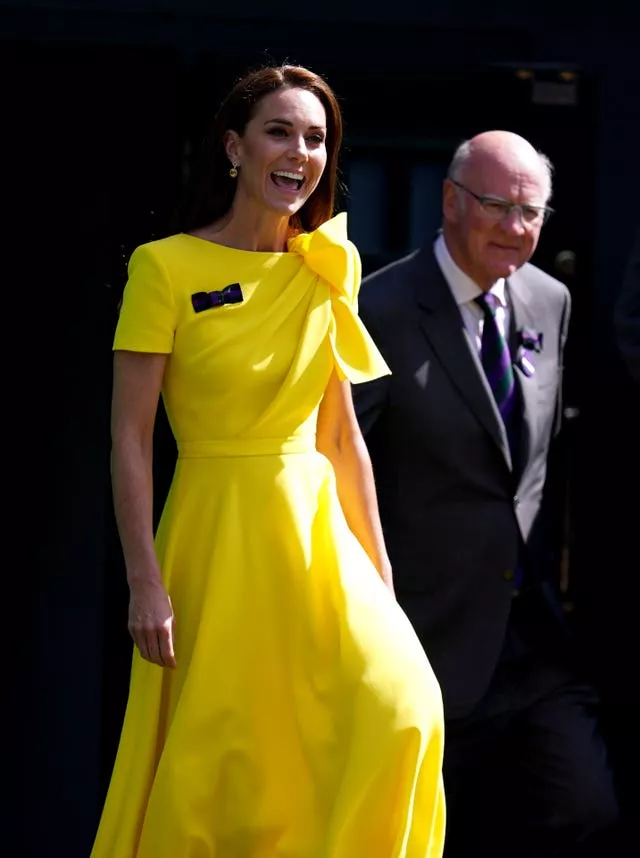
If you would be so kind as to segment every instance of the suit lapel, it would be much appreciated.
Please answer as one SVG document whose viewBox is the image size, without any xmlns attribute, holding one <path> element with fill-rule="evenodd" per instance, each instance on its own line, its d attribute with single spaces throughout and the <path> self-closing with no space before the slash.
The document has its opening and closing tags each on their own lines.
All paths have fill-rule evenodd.
<svg viewBox="0 0 640 858">
<path fill-rule="evenodd" d="M 512 467 L 506 433 L 480 366 L 468 341 L 460 312 L 430 247 L 425 247 L 416 257 L 414 270 L 416 274 L 416 297 L 419 308 L 419 319 L 422 330 L 452 382 L 476 417 L 502 452 L 508 466 Z"/>
<path fill-rule="evenodd" d="M 510 345 L 515 376 L 520 392 L 523 405 L 523 427 L 522 448 L 523 470 L 526 466 L 532 450 L 535 445 L 537 428 L 536 415 L 538 404 L 538 388 L 536 375 L 528 376 L 522 369 L 518 361 L 518 339 L 517 332 L 524 328 L 534 330 L 538 329 L 531 307 L 531 299 L 529 286 L 521 271 L 517 272 L 508 279 L 507 286 L 511 312 L 510 329 Z"/>
</svg>

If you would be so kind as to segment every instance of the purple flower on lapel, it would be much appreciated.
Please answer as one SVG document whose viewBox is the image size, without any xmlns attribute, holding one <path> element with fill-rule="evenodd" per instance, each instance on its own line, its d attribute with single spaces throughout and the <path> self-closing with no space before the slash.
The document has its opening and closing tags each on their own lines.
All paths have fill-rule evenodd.
<svg viewBox="0 0 640 858">
<path fill-rule="evenodd" d="M 516 363 L 527 377 L 532 377 L 535 372 L 535 355 L 541 353 L 543 345 L 543 333 L 524 327 L 517 332 L 517 350 Z"/>
</svg>

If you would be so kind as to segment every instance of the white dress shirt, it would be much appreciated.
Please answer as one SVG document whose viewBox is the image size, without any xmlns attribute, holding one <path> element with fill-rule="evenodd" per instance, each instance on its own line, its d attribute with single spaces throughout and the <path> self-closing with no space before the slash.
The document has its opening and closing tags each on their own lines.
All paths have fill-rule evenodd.
<svg viewBox="0 0 640 858">
<path fill-rule="evenodd" d="M 481 288 L 466 274 L 459 267 L 454 261 L 448 249 L 443 234 L 437 237 L 434 246 L 434 251 L 436 259 L 449 286 L 460 311 L 467 332 L 471 343 L 475 344 L 479 356 L 481 351 L 481 342 L 484 318 L 481 308 L 473 300 L 482 293 Z M 508 340 L 509 310 L 506 298 L 506 288 L 504 279 L 498 279 L 489 290 L 497 298 L 496 321 L 504 337 Z"/>
</svg>

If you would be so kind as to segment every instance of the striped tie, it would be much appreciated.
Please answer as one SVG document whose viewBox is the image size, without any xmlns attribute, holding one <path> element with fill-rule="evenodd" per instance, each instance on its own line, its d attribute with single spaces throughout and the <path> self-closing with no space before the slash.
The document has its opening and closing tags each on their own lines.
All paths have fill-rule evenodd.
<svg viewBox="0 0 640 858">
<path fill-rule="evenodd" d="M 495 314 L 499 301 L 493 293 L 484 293 L 474 299 L 484 313 L 484 320 L 481 344 L 481 359 L 482 365 L 507 431 L 509 432 L 511 418 L 515 403 L 515 382 L 509 347 L 498 325 Z"/>
<path fill-rule="evenodd" d="M 481 360 L 484 371 L 492 391 L 506 429 L 513 464 L 517 464 L 518 458 L 516 398 L 515 382 L 509 347 L 500 329 L 495 315 L 499 302 L 493 293 L 484 293 L 474 299 L 484 313 L 484 320 L 481 343 Z M 514 591 L 518 592 L 526 581 L 523 563 L 519 562 L 515 570 Z"/>
</svg>

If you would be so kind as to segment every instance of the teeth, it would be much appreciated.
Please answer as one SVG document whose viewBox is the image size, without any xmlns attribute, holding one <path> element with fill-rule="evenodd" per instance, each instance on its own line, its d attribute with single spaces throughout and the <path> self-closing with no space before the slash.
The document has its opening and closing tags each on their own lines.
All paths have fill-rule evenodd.
<svg viewBox="0 0 640 858">
<path fill-rule="evenodd" d="M 288 178 L 302 182 L 304 178 L 303 174 L 286 171 L 274 171 L 274 175 L 282 176 L 283 177 Z"/>
</svg>

